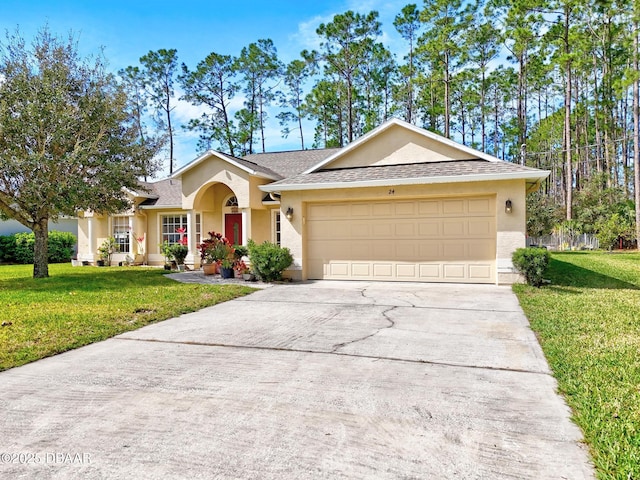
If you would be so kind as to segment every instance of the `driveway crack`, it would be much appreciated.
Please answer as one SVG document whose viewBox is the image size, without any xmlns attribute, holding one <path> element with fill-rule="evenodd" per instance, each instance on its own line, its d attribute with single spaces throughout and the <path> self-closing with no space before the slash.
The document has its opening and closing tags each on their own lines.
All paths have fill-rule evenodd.
<svg viewBox="0 0 640 480">
<path fill-rule="evenodd" d="M 347 346 L 364 341 L 378 334 L 383 330 L 390 329 L 395 327 L 395 322 L 391 317 L 390 319 L 389 313 L 399 307 L 397 306 L 392 306 L 382 312 L 382 315 L 388 324 L 377 329 L 373 332 L 365 336 L 356 339 L 341 343 L 333 345 L 331 352 L 335 353 L 339 350 Z"/>
</svg>

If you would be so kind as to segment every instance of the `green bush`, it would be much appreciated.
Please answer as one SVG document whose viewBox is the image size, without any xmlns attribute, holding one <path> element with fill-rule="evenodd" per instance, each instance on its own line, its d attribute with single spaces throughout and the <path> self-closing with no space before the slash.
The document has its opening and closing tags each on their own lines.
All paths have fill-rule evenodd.
<svg viewBox="0 0 640 480">
<path fill-rule="evenodd" d="M 15 233 L 16 244 L 14 262 L 22 264 L 34 264 L 35 235 L 32 233 Z"/>
<path fill-rule="evenodd" d="M 544 248 L 529 247 L 531 248 L 520 248 L 515 251 L 512 256 L 512 261 L 514 266 L 520 273 L 524 275 L 526 282 L 530 285 L 538 287 L 543 284 L 543 277 L 547 269 L 550 258 L 550 253 Z"/>
<path fill-rule="evenodd" d="M 248 247 L 241 245 L 235 245 L 233 246 L 234 250 L 234 257 L 239 260 L 240 259 L 244 256 L 248 256 L 249 252 Z"/>
<path fill-rule="evenodd" d="M 69 262 L 72 258 L 77 240 L 76 236 L 69 232 L 51 231 L 48 238 L 48 259 L 50 263 L 62 263 Z"/>
<path fill-rule="evenodd" d="M 250 240 L 248 246 L 249 255 L 252 270 L 261 281 L 269 282 L 282 279 L 282 272 L 292 264 L 293 258 L 288 248 L 282 247 L 269 242 L 265 242 L 257 245 L 254 241 Z"/>
<path fill-rule="evenodd" d="M 178 243 L 176 244 L 172 244 L 169 249 L 173 259 L 175 260 L 177 265 L 183 265 L 186 257 L 188 254 L 188 246 Z"/>
<path fill-rule="evenodd" d="M 31 233 L 18 233 L 12 235 L 4 236 L 0 236 L 0 261 L 9 263 L 32 264 L 34 260 L 35 234 Z M 49 231 L 48 248 L 48 261 L 51 263 L 60 263 L 69 262 L 73 255 L 75 246 L 77 241 L 75 235 L 67 232 Z"/>
<path fill-rule="evenodd" d="M 13 235 L 0 236 L 0 262 L 14 263 L 16 243 L 15 235 L 11 234 Z"/>
</svg>

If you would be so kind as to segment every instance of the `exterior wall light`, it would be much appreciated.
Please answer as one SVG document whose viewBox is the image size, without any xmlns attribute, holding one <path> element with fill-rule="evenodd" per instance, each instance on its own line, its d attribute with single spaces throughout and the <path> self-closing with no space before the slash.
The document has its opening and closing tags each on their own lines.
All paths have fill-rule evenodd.
<svg viewBox="0 0 640 480">
<path fill-rule="evenodd" d="M 286 218 L 290 221 L 292 220 L 294 211 L 292 207 L 288 207 L 285 214 Z"/>
<path fill-rule="evenodd" d="M 512 213 L 512 202 L 509 198 L 505 203 L 505 213 L 510 214 Z"/>
</svg>

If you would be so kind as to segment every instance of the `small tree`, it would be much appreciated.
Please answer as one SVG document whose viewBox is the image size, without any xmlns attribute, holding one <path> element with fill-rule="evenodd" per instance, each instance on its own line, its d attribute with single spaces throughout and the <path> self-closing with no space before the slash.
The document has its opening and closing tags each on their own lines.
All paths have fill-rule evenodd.
<svg viewBox="0 0 640 480">
<path fill-rule="evenodd" d="M 596 236 L 602 248 L 606 248 L 611 251 L 619 239 L 631 240 L 634 235 L 634 225 L 629 219 L 619 213 L 615 213 L 607 219 L 598 223 L 596 227 L 597 231 Z"/>
<path fill-rule="evenodd" d="M 34 278 L 48 277 L 48 221 L 57 219 L 62 215 L 75 215 L 78 210 L 91 210 L 98 213 L 114 213 L 128 208 L 129 202 L 124 189 L 140 190 L 139 178 L 152 174 L 154 169 L 152 160 L 158 145 L 148 141 L 142 144 L 125 94 L 112 75 L 107 74 L 102 59 L 89 60 L 80 58 L 73 38 L 63 41 L 43 29 L 29 47 L 19 33 L 6 36 L 6 43 L 0 43 L 0 211 L 3 216 L 15 219 L 35 233 Z"/>
</svg>

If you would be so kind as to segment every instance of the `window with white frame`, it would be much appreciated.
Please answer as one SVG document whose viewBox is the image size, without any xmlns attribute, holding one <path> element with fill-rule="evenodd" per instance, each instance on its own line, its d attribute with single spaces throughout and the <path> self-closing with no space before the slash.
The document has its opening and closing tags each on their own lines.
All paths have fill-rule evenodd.
<svg viewBox="0 0 640 480">
<path fill-rule="evenodd" d="M 281 245 L 281 214 L 279 210 L 273 210 L 272 216 L 272 220 L 273 232 L 272 231 L 273 243 L 279 246 Z"/>
<path fill-rule="evenodd" d="M 128 216 L 114 216 L 112 219 L 112 234 L 119 248 L 119 253 L 130 253 L 130 240 L 131 230 Z"/>
<path fill-rule="evenodd" d="M 196 245 L 198 245 L 202 242 L 201 221 L 201 214 L 196 214 L 195 217 L 195 233 L 194 231 L 195 237 L 195 241 Z"/>
<path fill-rule="evenodd" d="M 178 215 L 162 215 L 162 242 L 167 242 L 170 244 L 180 243 L 182 238 L 187 235 L 187 214 L 180 214 Z"/>
</svg>

